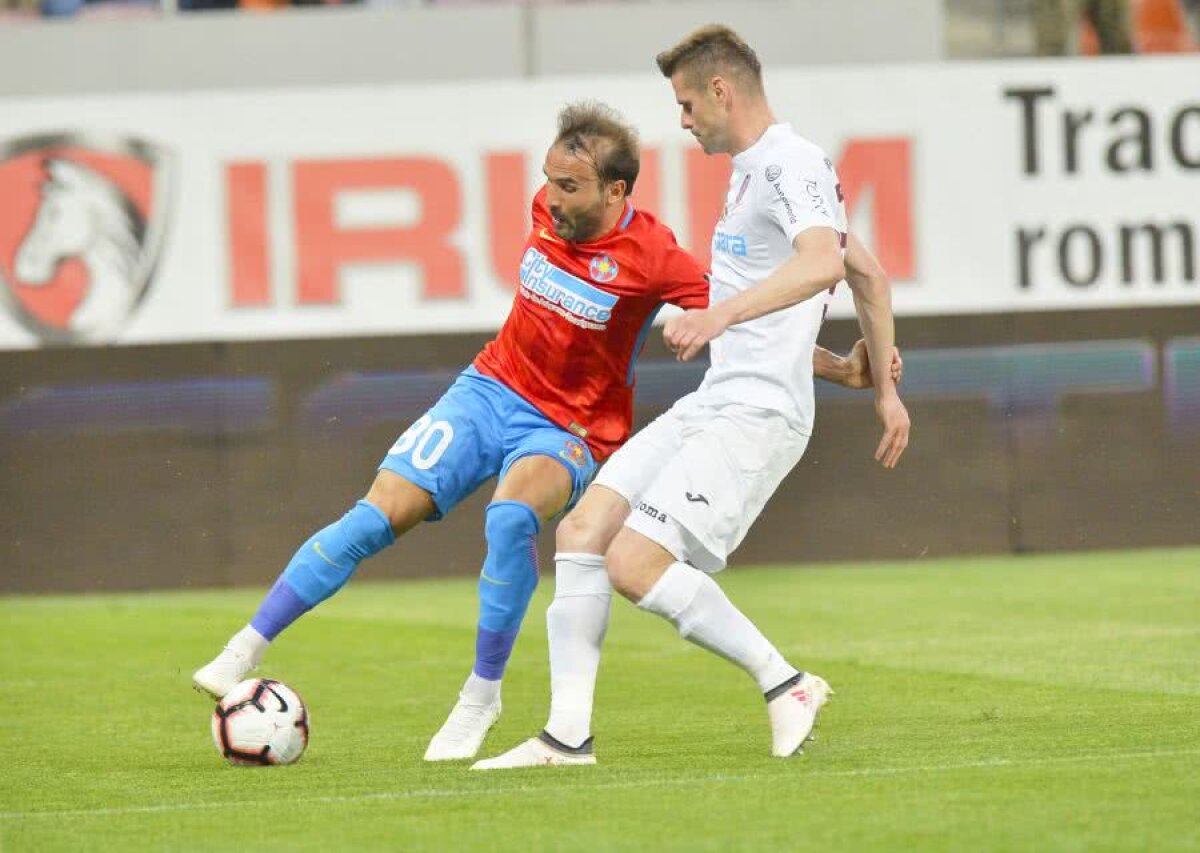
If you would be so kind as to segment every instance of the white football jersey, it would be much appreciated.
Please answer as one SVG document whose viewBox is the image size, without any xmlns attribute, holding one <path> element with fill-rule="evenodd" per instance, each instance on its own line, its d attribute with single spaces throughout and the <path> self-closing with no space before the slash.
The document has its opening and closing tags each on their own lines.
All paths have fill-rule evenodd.
<svg viewBox="0 0 1200 853">
<path fill-rule="evenodd" d="M 827 226 L 845 236 L 847 223 L 840 185 L 831 161 L 819 147 L 796 134 L 788 123 L 771 125 L 753 146 L 733 157 L 733 169 L 724 211 L 712 239 L 711 303 L 715 305 L 765 279 L 794 254 L 793 238 L 810 227 Z M 812 352 L 831 295 L 824 293 L 789 308 L 731 327 L 710 344 L 711 364 L 699 389 L 704 401 L 719 404 L 730 402 L 781 412 L 798 432 L 811 435 L 814 415 Z"/>
</svg>

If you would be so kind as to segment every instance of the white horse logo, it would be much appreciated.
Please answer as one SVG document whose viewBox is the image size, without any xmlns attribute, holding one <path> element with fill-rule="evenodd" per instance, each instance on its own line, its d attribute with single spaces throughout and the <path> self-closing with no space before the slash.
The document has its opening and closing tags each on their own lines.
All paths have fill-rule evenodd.
<svg viewBox="0 0 1200 853">
<path fill-rule="evenodd" d="M 109 180 L 76 162 L 54 158 L 46 160 L 47 177 L 41 186 L 40 201 L 32 227 L 20 243 L 14 261 L 14 272 L 23 285 L 45 285 L 54 279 L 61 261 L 77 257 L 87 269 L 89 281 L 83 298 L 71 315 L 67 326 L 72 333 L 83 337 L 103 336 L 121 326 L 139 298 L 139 273 L 145 224 L 135 208 Z"/>
</svg>

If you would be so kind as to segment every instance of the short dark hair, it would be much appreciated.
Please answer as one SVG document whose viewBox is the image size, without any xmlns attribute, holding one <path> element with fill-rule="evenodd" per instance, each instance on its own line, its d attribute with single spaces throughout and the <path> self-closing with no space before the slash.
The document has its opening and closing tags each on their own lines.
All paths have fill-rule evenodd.
<svg viewBox="0 0 1200 853">
<path fill-rule="evenodd" d="M 751 86 L 754 91 L 762 91 L 762 75 L 761 64 L 754 50 L 733 30 L 723 25 L 714 24 L 702 27 L 691 33 L 674 46 L 658 54 L 656 60 L 658 68 L 665 77 L 670 78 L 677 72 L 684 72 L 693 83 L 702 84 L 712 77 L 723 72 L 740 78 Z"/>
<path fill-rule="evenodd" d="M 595 101 L 582 101 L 569 104 L 558 115 L 558 132 L 554 144 L 562 144 L 568 152 L 576 156 L 585 156 L 591 160 L 602 184 L 609 184 L 617 180 L 625 181 L 626 195 L 631 193 L 640 169 L 640 147 L 636 130 L 624 120 L 618 112 L 605 104 Z"/>
</svg>

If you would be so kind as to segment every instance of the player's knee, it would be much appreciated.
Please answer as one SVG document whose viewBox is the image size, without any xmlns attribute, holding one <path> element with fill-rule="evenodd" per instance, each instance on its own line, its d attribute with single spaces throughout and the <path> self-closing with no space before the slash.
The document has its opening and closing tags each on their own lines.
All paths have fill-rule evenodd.
<svg viewBox="0 0 1200 853">
<path fill-rule="evenodd" d="M 618 536 L 606 553 L 605 559 L 609 580 L 613 588 L 626 598 L 636 603 L 642 598 L 643 591 L 639 582 L 640 568 L 636 550 L 629 545 L 626 540 Z"/>
<path fill-rule="evenodd" d="M 364 499 L 381 511 L 387 518 L 394 534 L 398 536 L 410 529 L 433 513 L 436 508 L 432 498 L 427 492 L 395 473 L 388 471 L 379 471 Z"/>
<path fill-rule="evenodd" d="M 570 511 L 559 523 L 556 529 L 556 550 L 565 553 L 603 553 L 603 543 L 597 542 L 596 527 L 591 523 L 587 513 L 578 509 Z"/>
<path fill-rule="evenodd" d="M 540 529 L 540 523 L 535 512 L 528 505 L 515 501 L 495 501 L 488 505 L 485 517 L 485 536 L 490 549 L 510 550 L 526 547 L 533 547 L 533 541 Z"/>
</svg>

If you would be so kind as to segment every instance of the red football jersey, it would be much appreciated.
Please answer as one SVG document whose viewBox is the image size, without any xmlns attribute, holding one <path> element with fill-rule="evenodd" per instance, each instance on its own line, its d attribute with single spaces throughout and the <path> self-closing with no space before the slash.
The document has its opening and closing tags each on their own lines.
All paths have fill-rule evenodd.
<svg viewBox="0 0 1200 853">
<path fill-rule="evenodd" d="M 691 309 L 707 307 L 709 291 L 706 272 L 691 255 L 678 246 L 672 231 L 650 214 L 636 209 L 627 200 L 625 213 L 612 231 L 588 243 L 569 243 L 554 233 L 543 189 L 533 198 L 532 227 L 520 265 L 520 285 L 511 312 L 495 340 L 488 343 L 473 363 L 478 370 L 504 383 L 555 423 L 586 441 L 598 462 L 608 457 L 629 437 L 632 427 L 634 364 L 657 313 L 664 302 Z"/>
</svg>

